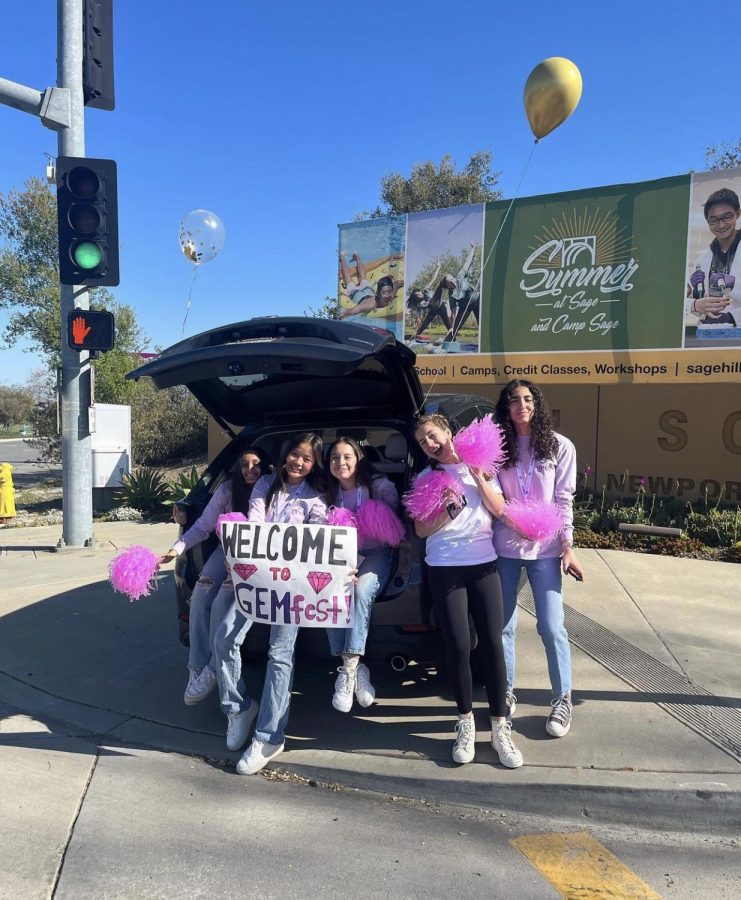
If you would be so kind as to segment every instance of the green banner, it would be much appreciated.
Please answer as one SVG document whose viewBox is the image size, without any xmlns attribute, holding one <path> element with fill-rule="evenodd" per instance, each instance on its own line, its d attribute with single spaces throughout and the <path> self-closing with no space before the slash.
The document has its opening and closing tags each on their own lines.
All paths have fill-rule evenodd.
<svg viewBox="0 0 741 900">
<path fill-rule="evenodd" d="M 645 183 L 614 186 L 517 200 L 507 216 L 508 201 L 487 204 L 485 218 L 481 352 L 505 352 L 583 351 L 668 348 L 682 348 L 687 227 L 690 181 L 689 175 Z"/>
<path fill-rule="evenodd" d="M 689 350 L 734 351 L 741 347 L 741 168 L 648 181 L 436 210 L 340 225 L 340 318 L 355 316 L 392 331 L 420 356 L 583 354 Z M 499 367 L 492 361 L 478 367 L 485 373 Z"/>
</svg>

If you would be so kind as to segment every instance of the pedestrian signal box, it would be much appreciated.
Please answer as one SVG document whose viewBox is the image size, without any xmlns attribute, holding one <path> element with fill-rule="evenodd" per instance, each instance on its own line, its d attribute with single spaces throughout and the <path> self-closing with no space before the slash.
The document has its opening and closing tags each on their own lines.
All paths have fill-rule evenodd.
<svg viewBox="0 0 741 900">
<path fill-rule="evenodd" d="M 108 351 L 113 349 L 115 345 L 115 321 L 114 316 L 110 311 L 76 309 L 68 314 L 68 342 L 71 349 L 81 351 Z"/>
</svg>

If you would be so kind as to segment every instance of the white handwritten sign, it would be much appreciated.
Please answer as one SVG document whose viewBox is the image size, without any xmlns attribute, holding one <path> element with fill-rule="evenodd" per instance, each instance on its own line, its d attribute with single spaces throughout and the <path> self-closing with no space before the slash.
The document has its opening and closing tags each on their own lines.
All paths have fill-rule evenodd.
<svg viewBox="0 0 741 900">
<path fill-rule="evenodd" d="M 292 624 L 307 627 L 326 627 L 347 628 L 352 625 L 354 590 L 348 573 L 357 566 L 356 529 L 338 526 L 276 523 L 224 522 L 219 535 L 232 576 L 236 600 L 239 608 L 248 619 L 269 624 Z"/>
</svg>

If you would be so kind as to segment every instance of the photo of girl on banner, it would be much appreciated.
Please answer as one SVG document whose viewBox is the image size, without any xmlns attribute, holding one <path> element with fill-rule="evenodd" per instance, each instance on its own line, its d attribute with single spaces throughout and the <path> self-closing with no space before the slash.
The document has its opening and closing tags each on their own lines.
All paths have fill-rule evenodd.
<svg viewBox="0 0 741 900">
<path fill-rule="evenodd" d="M 741 346 L 741 253 L 738 249 L 741 242 L 740 215 L 741 171 L 715 172 L 692 176 L 688 238 L 684 341 L 685 347 Z"/>
<path fill-rule="evenodd" d="M 483 240 L 484 216 L 484 204 L 412 214 L 407 219 L 407 254 L 408 288 L 405 315 L 404 340 L 418 353 L 470 353 L 479 351 L 480 324 L 481 251 Z"/>
<path fill-rule="evenodd" d="M 401 341 L 403 334 L 403 295 L 401 291 L 404 285 L 406 216 L 393 216 L 340 225 L 339 272 L 339 319 L 358 316 L 368 324 L 388 329 Z"/>
</svg>

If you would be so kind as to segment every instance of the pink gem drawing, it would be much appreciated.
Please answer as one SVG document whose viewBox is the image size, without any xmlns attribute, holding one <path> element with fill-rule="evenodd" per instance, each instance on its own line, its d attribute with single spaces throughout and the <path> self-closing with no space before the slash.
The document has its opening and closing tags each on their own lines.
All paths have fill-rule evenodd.
<svg viewBox="0 0 741 900">
<path fill-rule="evenodd" d="M 307 574 L 307 578 L 313 590 L 318 594 L 332 581 L 332 575 L 328 572 L 312 571 Z"/>
<path fill-rule="evenodd" d="M 247 580 L 257 571 L 257 567 L 251 564 L 235 563 L 233 568 L 243 580 Z"/>
</svg>

